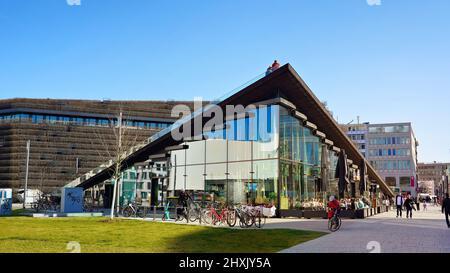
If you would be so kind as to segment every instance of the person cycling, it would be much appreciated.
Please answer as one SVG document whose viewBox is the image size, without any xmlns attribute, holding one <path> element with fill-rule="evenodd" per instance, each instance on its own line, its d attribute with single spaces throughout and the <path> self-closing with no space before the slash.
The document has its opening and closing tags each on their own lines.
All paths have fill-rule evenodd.
<svg viewBox="0 0 450 273">
<path fill-rule="evenodd" d="M 340 211 L 340 205 L 339 201 L 336 200 L 334 196 L 330 196 L 329 199 L 329 201 L 327 205 L 328 211 L 328 219 L 331 219 L 334 215 L 336 210 Z"/>
<path fill-rule="evenodd" d="M 338 230 L 339 229 L 341 225 L 341 221 L 338 215 L 340 209 L 340 205 L 339 201 L 336 200 L 334 196 L 330 196 L 329 201 L 327 205 L 328 209 L 328 229 L 333 232 Z"/>
</svg>

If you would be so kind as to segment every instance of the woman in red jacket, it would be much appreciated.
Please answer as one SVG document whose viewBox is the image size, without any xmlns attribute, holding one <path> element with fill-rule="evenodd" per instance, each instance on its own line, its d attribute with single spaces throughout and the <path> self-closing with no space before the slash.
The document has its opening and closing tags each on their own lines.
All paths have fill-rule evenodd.
<svg viewBox="0 0 450 273">
<path fill-rule="evenodd" d="M 329 201 L 327 206 L 328 208 L 328 219 L 331 219 L 333 217 L 336 210 L 340 209 L 340 205 L 339 201 L 336 200 L 334 196 L 330 196 Z"/>
</svg>

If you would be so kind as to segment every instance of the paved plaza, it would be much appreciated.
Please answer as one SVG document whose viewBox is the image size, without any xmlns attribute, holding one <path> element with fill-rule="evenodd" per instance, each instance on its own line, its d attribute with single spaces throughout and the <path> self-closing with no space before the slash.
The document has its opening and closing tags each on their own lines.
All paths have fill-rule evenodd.
<svg viewBox="0 0 450 273">
<path fill-rule="evenodd" d="M 444 215 L 441 214 L 440 207 L 428 207 L 426 211 L 413 211 L 413 219 L 406 219 L 404 210 L 403 214 L 403 218 L 396 218 L 394 211 L 384 213 L 365 219 L 344 219 L 340 230 L 334 233 L 328 234 L 319 238 L 281 251 L 283 253 L 381 253 L 450 253 L 450 230 L 446 225 Z M 327 231 L 327 220 L 317 219 L 313 220 L 285 219 L 272 219 L 266 224 L 266 228 L 285 228 L 304 229 L 322 231 Z"/>
</svg>

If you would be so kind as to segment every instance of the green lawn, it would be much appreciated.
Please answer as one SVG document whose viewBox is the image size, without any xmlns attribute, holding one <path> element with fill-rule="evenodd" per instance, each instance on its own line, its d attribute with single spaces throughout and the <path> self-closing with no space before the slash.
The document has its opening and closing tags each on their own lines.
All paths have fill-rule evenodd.
<svg viewBox="0 0 450 273">
<path fill-rule="evenodd" d="M 133 220 L 118 220 L 110 221 L 106 218 L 43 218 L 19 217 L 0 217 L 0 252 L 70 252 L 66 248 L 68 242 L 75 241 L 80 243 L 82 252 L 151 252 L 155 253 L 178 252 L 205 252 L 209 253 L 224 252 L 260 252 L 264 253 L 275 252 L 303 242 L 317 238 L 325 234 L 320 232 L 282 229 L 237 229 L 215 228 L 203 226 L 183 225 L 168 223 L 148 222 Z"/>
</svg>

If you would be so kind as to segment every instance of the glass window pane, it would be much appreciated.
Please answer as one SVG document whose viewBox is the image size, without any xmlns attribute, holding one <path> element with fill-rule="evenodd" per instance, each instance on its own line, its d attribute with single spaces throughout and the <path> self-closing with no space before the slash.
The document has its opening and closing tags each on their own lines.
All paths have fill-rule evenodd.
<svg viewBox="0 0 450 273">
<path fill-rule="evenodd" d="M 205 189 L 204 176 L 204 165 L 194 165 L 190 166 L 186 166 L 186 189 L 189 190 L 199 190 L 203 191 Z"/>
<path fill-rule="evenodd" d="M 171 162 L 172 166 L 184 166 L 185 164 L 185 150 L 177 150 L 171 152 Z M 156 164 L 155 167 L 156 169 Z"/>
<path fill-rule="evenodd" d="M 228 142 L 228 161 L 234 161 L 251 160 L 252 158 L 252 146 L 251 148 L 252 142 L 250 141 L 234 141 L 232 140 Z"/>
<path fill-rule="evenodd" d="M 226 202 L 226 163 L 221 164 L 207 164 L 206 166 L 205 189 L 205 191 L 214 194 L 214 200 L 218 202 Z"/>
<path fill-rule="evenodd" d="M 232 203 L 247 203 L 250 199 L 252 192 L 256 192 L 256 188 L 253 187 L 254 183 L 251 183 L 251 162 L 237 162 L 233 163 L 229 163 L 228 166 L 229 179 L 228 182 L 229 191 L 228 196 L 228 201 Z"/>
<path fill-rule="evenodd" d="M 226 162 L 227 156 L 227 141 L 222 139 L 209 139 L 207 140 L 206 141 L 206 162 L 209 163 L 213 163 Z"/>
<path fill-rule="evenodd" d="M 279 106 L 275 105 L 266 107 L 259 107 L 257 111 L 257 141 L 253 145 L 253 159 L 261 159 L 278 158 L 278 140 Z"/>
<path fill-rule="evenodd" d="M 248 195 L 249 203 L 263 204 L 272 204 L 276 205 L 278 199 L 277 195 L 278 175 L 278 160 L 263 160 L 259 161 L 253 161 L 253 181 L 254 185 L 251 185 L 252 192 L 251 190 Z"/>
<path fill-rule="evenodd" d="M 190 142 L 186 143 L 189 147 L 186 152 L 186 163 L 187 165 L 196 164 L 201 164 L 205 163 L 205 141 L 192 141 L 194 142 Z"/>
</svg>

